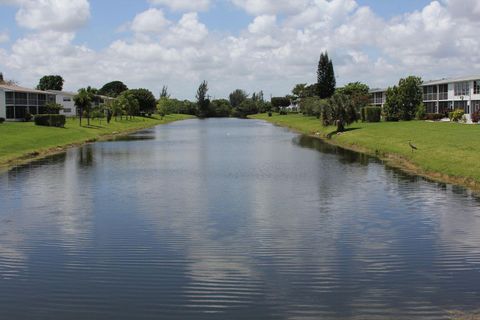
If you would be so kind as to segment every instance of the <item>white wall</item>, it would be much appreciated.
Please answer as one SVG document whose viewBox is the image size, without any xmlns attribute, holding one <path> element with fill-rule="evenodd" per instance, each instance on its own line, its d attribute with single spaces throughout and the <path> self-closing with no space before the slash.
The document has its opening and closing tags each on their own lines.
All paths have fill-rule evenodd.
<svg viewBox="0 0 480 320">
<path fill-rule="evenodd" d="M 62 105 L 64 109 L 60 111 L 60 114 L 64 115 L 68 117 L 72 117 L 76 116 L 76 108 L 73 99 L 73 95 L 67 94 L 57 93 L 56 96 L 56 103 Z M 66 101 L 66 100 L 70 100 L 71 101 Z"/>
</svg>

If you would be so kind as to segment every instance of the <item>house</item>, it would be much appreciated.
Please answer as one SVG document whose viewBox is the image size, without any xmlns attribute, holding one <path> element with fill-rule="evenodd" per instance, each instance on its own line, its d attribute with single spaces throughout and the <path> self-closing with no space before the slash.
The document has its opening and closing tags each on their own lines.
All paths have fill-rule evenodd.
<svg viewBox="0 0 480 320">
<path fill-rule="evenodd" d="M 46 104 L 51 102 L 55 102 L 55 94 L 43 91 L 21 87 L 16 85 L 2 83 L 4 84 L 0 84 L 0 118 L 4 118 L 8 121 L 20 121 L 26 118 L 27 113 L 34 115 L 47 113 Z"/>
<path fill-rule="evenodd" d="M 445 114 L 456 109 L 460 109 L 464 110 L 468 120 L 473 112 L 480 111 L 480 75 L 463 77 L 427 81 L 422 84 L 423 94 L 423 102 L 426 108 L 426 113 L 436 113 Z M 383 107 L 386 100 L 386 89 L 375 89 L 370 91 L 370 103 L 373 105 Z"/>
</svg>

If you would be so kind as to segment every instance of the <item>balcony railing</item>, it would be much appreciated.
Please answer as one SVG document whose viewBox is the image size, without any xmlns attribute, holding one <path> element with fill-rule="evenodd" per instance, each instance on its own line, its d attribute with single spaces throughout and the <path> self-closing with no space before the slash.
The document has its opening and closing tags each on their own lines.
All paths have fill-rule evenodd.
<svg viewBox="0 0 480 320">
<path fill-rule="evenodd" d="M 423 100 L 426 101 L 433 101 L 437 100 L 437 94 L 435 93 L 427 93 L 429 94 L 424 94 L 423 96 Z"/>
<path fill-rule="evenodd" d="M 440 92 L 439 95 L 438 99 L 441 100 L 448 100 L 448 92 Z"/>
</svg>

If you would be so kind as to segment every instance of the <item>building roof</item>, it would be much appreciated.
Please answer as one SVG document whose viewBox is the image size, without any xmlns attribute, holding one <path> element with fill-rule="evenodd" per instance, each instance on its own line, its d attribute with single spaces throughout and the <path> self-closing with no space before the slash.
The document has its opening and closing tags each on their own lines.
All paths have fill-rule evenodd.
<svg viewBox="0 0 480 320">
<path fill-rule="evenodd" d="M 53 93 L 59 95 L 71 96 L 75 96 L 77 94 L 75 93 L 66 91 L 52 90 L 47 90 L 48 92 Z"/>
<path fill-rule="evenodd" d="M 461 82 L 467 81 L 480 80 L 480 75 L 474 75 L 472 76 L 468 76 L 452 78 L 442 78 L 444 79 L 425 81 L 422 86 L 433 85 L 446 84 L 450 83 Z"/>
<path fill-rule="evenodd" d="M 370 89 L 370 93 L 375 93 L 386 92 L 387 90 L 388 89 L 378 88 L 372 88 L 374 89 Z"/>
<path fill-rule="evenodd" d="M 23 87 L 15 85 L 5 84 L 0 84 L 0 89 L 2 89 L 6 91 L 11 91 L 29 93 L 35 93 L 48 94 L 49 92 L 33 89 Z"/>
</svg>

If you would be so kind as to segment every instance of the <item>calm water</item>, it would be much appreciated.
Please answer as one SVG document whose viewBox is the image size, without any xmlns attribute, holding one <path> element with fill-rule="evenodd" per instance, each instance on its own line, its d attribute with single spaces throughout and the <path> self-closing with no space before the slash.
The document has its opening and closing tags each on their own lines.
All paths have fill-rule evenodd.
<svg viewBox="0 0 480 320">
<path fill-rule="evenodd" d="M 92 144 L 0 175 L 0 319 L 364 319 L 447 319 L 449 310 L 475 310 L 480 308 L 480 200 L 464 189 L 425 181 L 388 168 L 368 157 L 340 150 L 260 121 L 223 119 L 205 121 L 191 120 L 158 127 L 117 141 Z"/>
</svg>

